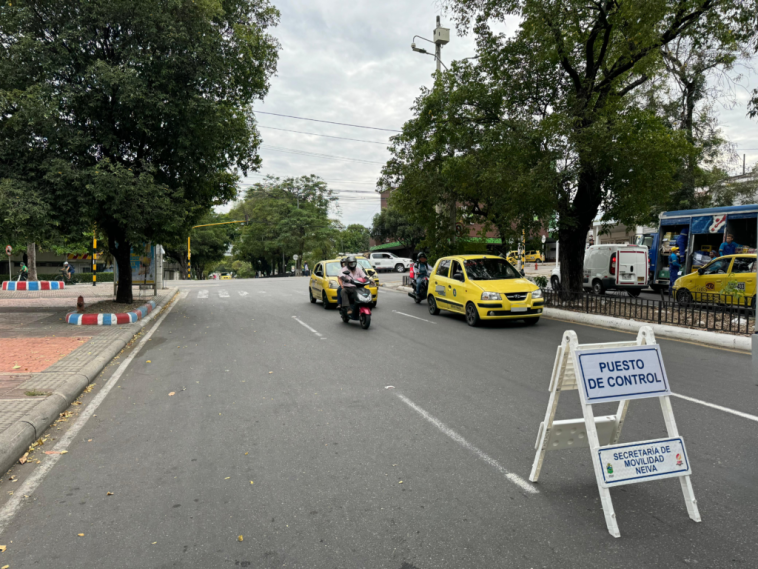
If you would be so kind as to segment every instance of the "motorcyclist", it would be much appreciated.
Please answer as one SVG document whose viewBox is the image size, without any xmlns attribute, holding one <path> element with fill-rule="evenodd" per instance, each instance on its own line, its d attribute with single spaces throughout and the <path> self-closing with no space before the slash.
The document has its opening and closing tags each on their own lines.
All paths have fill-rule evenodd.
<svg viewBox="0 0 758 569">
<path fill-rule="evenodd" d="M 351 255 L 345 259 L 345 265 L 339 277 L 342 288 L 341 293 L 342 306 L 349 306 L 354 303 L 356 287 L 354 283 L 355 279 L 366 279 L 367 277 L 364 271 L 358 264 L 355 256 Z"/>
<path fill-rule="evenodd" d="M 61 270 L 61 272 L 65 281 L 70 281 L 72 276 L 71 265 L 67 262 L 69 261 L 65 261 Z"/>
<path fill-rule="evenodd" d="M 670 284 L 669 291 L 672 295 L 675 281 L 678 279 L 681 266 L 678 254 L 679 248 L 675 246 L 671 248 L 671 253 L 669 259 Z"/>
<path fill-rule="evenodd" d="M 342 301 L 342 290 L 341 281 L 338 276 L 338 281 L 340 285 L 337 290 L 337 310 L 341 309 Z M 343 268 L 344 269 L 346 263 L 345 262 L 345 258 L 343 257 L 340 261 L 341 272 Z"/>
<path fill-rule="evenodd" d="M 421 288 L 424 283 L 424 279 L 430 277 L 433 268 L 427 263 L 427 255 L 422 251 L 417 256 L 417 261 L 413 266 L 415 281 L 415 291 L 417 295 L 421 295 Z"/>
<path fill-rule="evenodd" d="M 22 260 L 20 267 L 19 275 L 18 280 L 21 281 L 26 281 L 28 280 L 29 270 L 25 263 Z"/>
</svg>

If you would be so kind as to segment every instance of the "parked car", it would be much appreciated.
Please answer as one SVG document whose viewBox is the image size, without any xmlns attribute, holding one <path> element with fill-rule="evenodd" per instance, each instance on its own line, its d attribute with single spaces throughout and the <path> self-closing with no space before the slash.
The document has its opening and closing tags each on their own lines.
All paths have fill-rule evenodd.
<svg viewBox="0 0 758 569">
<path fill-rule="evenodd" d="M 673 293 L 676 300 L 680 303 L 685 305 L 695 301 L 716 300 L 714 301 L 741 306 L 756 306 L 756 255 L 743 254 L 720 257 L 694 272 L 679 278 L 675 281 Z"/>
<path fill-rule="evenodd" d="M 232 279 L 232 275 L 231 274 L 226 272 L 222 272 L 220 278 L 220 280 L 230 280 Z"/>
<path fill-rule="evenodd" d="M 411 264 L 413 263 L 412 259 L 398 257 L 390 252 L 372 252 L 369 256 L 369 260 L 375 269 L 379 271 L 384 270 L 393 270 L 399 273 L 402 273 L 410 269 Z"/>
<path fill-rule="evenodd" d="M 544 263 L 545 261 L 544 255 L 540 251 L 532 250 L 530 251 L 525 251 L 524 256 L 524 263 Z M 506 260 L 513 265 L 516 266 L 518 262 L 519 258 L 518 251 L 514 250 L 509 252 L 506 257 Z"/>
<path fill-rule="evenodd" d="M 648 255 L 648 250 L 645 246 L 610 244 L 592 245 L 586 250 L 583 267 L 583 288 L 599 295 L 603 294 L 608 290 L 625 290 L 632 296 L 638 296 L 647 285 L 649 280 Z M 553 289 L 559 289 L 561 285 L 560 278 L 560 267 L 556 266 L 551 273 L 551 283 Z"/>
</svg>

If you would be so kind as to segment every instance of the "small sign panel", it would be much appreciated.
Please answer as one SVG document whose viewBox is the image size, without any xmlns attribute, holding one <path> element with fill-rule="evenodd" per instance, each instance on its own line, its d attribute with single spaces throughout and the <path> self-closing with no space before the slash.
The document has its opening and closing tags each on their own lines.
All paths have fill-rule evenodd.
<svg viewBox="0 0 758 569">
<path fill-rule="evenodd" d="M 607 487 L 635 483 L 658 479 L 691 475 L 691 469 L 685 449 L 684 443 L 681 437 L 630 443 L 599 448 L 597 457 L 602 471 L 602 486 Z"/>
<path fill-rule="evenodd" d="M 641 346 L 598 349 L 575 349 L 574 354 L 580 398 L 583 404 L 589 404 L 664 396 L 671 394 L 659 346 L 659 344 Z"/>
</svg>

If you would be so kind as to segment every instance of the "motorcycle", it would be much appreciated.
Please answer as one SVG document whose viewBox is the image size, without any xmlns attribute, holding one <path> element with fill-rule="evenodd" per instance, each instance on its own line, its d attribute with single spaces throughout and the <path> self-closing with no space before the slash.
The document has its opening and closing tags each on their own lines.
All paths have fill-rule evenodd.
<svg viewBox="0 0 758 569">
<path fill-rule="evenodd" d="M 366 288 L 371 282 L 370 278 L 364 279 L 358 278 L 353 281 L 356 287 L 355 300 L 355 304 L 352 304 L 348 307 L 342 306 L 340 310 L 340 315 L 344 323 L 349 323 L 350 319 L 359 321 L 361 326 L 364 330 L 369 328 L 371 321 L 371 312 L 372 296 L 371 291 Z"/>
<path fill-rule="evenodd" d="M 421 284 L 420 290 L 420 294 L 416 293 L 415 286 L 413 292 L 408 293 L 408 297 L 414 298 L 416 304 L 418 304 L 427 297 L 427 293 L 429 280 L 429 278 L 425 276 Z"/>
</svg>

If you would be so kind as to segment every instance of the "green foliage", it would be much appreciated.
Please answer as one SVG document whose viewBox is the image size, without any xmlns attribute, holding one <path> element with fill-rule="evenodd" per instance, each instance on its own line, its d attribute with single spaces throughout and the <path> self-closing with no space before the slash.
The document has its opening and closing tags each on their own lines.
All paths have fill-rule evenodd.
<svg viewBox="0 0 758 569">
<path fill-rule="evenodd" d="M 382 188 L 395 188 L 392 201 L 425 227 L 429 244 L 440 250 L 457 248 L 452 235 L 453 221 L 477 219 L 497 228 L 504 241 L 522 230 L 532 234 L 538 225 L 546 226 L 556 212 L 563 279 L 571 289 L 580 289 L 585 236 L 601 210 L 603 219 L 630 224 L 649 219 L 657 204 L 664 203 L 681 184 L 681 167 L 694 152 L 693 144 L 642 96 L 641 86 L 659 83 L 665 72 L 660 50 L 680 37 L 713 39 L 707 45 L 731 44 L 735 33 L 744 41 L 746 20 L 755 14 L 755 1 L 674 0 L 670 2 L 591 0 L 448 0 L 443 3 L 451 10 L 461 31 L 473 25 L 479 57 L 476 63 L 455 63 L 448 73 L 438 74 L 433 90 L 423 92 L 413 109 L 414 117 L 393 140 L 393 156 L 383 170 Z M 514 35 L 495 34 L 489 25 L 513 15 L 520 17 L 520 26 Z"/>
<path fill-rule="evenodd" d="M 548 279 L 546 276 L 542 275 L 538 275 L 531 278 L 531 279 L 536 285 L 542 289 L 546 288 L 548 283 Z"/>
<path fill-rule="evenodd" d="M 191 266 L 194 273 L 199 279 L 204 279 L 212 266 L 222 261 L 227 251 L 239 233 L 239 227 L 235 224 L 196 227 L 190 231 Z M 186 267 L 187 250 L 186 245 L 186 240 L 180 240 L 173 246 L 164 246 L 167 257 Z M 211 212 L 200 219 L 198 225 L 203 225 L 221 223 L 232 220 L 229 216 Z"/>
<path fill-rule="evenodd" d="M 362 225 L 358 224 L 352 224 L 340 232 L 338 238 L 339 248 L 341 252 L 364 252 L 368 251 L 370 243 L 370 234 L 369 229 Z"/>
<path fill-rule="evenodd" d="M 255 271 L 270 272 L 276 267 L 285 272 L 292 263 L 300 270 L 306 252 L 317 252 L 325 256 L 336 253 L 337 224 L 328 218 L 330 208 L 336 201 L 334 194 L 319 177 L 311 175 L 297 178 L 281 179 L 269 176 L 264 182 L 256 184 L 248 189 L 244 200 L 236 205 L 231 215 L 250 219 L 249 223 L 243 228 L 241 238 L 234 249 L 236 259 L 250 263 Z M 292 259 L 294 254 L 298 254 L 297 264 Z"/>
<path fill-rule="evenodd" d="M 128 261 L 130 244 L 143 241 L 170 242 L 184 236 L 211 207 L 235 198 L 237 176 L 229 172 L 255 170 L 261 162 L 256 152 L 260 143 L 252 112 L 252 103 L 265 95 L 277 61 L 278 42 L 266 31 L 278 23 L 279 12 L 265 0 L 72 0 L 64 3 L 19 0 L 0 7 L 0 117 L 0 176 L 34 185 L 51 209 L 53 219 L 65 234 L 81 234 L 95 221 L 107 237 L 108 247 L 120 265 L 119 301 L 130 301 Z"/>
<path fill-rule="evenodd" d="M 390 206 L 374 216 L 370 236 L 379 243 L 399 241 L 405 247 L 415 250 L 424 239 L 425 235 L 424 227 L 419 222 L 428 219 L 423 215 L 424 211 L 420 208 L 414 209 L 410 215 L 406 215 L 397 207 Z"/>
</svg>

